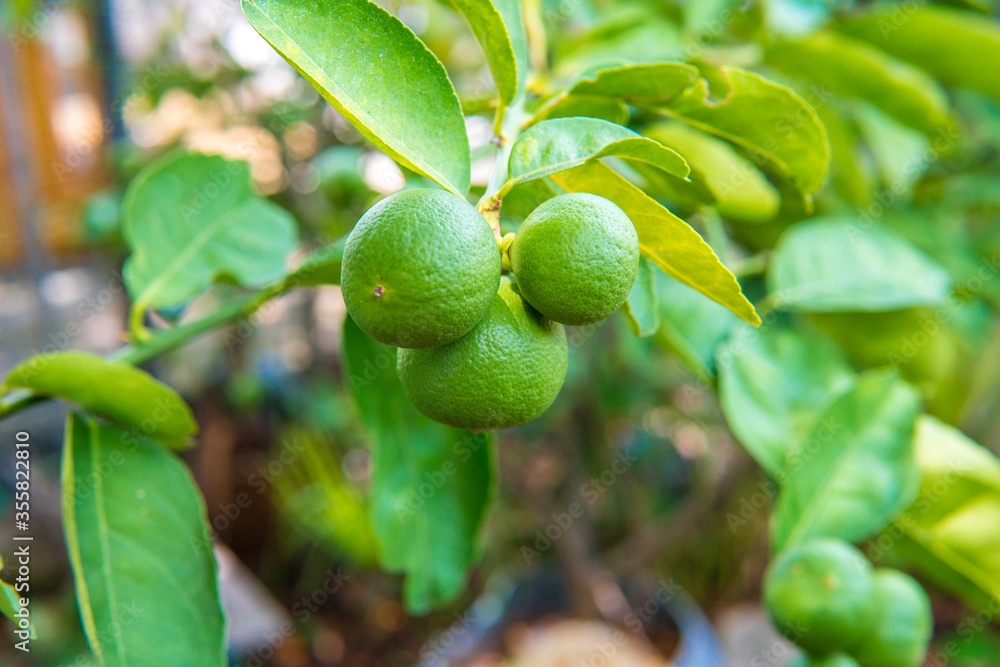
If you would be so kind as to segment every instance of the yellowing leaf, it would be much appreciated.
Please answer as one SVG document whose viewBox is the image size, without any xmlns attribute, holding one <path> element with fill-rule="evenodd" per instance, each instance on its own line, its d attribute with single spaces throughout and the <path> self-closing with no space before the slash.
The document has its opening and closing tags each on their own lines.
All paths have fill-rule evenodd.
<svg viewBox="0 0 1000 667">
<path fill-rule="evenodd" d="M 668 274 L 725 306 L 756 327 L 761 321 L 753 306 L 745 297 L 736 278 L 722 263 L 711 248 L 694 229 L 601 161 L 593 160 L 580 166 L 551 175 L 552 180 L 566 190 L 572 192 L 588 192 L 602 196 L 614 202 L 629 216 L 636 228 L 642 253 Z"/>
</svg>

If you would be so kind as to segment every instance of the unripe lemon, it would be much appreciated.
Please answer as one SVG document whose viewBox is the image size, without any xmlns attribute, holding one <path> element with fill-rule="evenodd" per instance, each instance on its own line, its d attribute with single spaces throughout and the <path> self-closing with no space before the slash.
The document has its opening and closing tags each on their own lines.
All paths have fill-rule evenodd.
<svg viewBox="0 0 1000 667">
<path fill-rule="evenodd" d="M 509 277 L 504 277 L 485 318 L 467 335 L 447 345 L 425 349 L 399 349 L 397 366 L 400 379 L 409 398 L 422 413 L 442 423 L 475 431 L 503 429 L 526 423 L 543 413 L 555 399 L 565 379 L 568 357 L 567 339 L 563 326 L 546 318 L 536 311 L 515 292 Z"/>
<path fill-rule="evenodd" d="M 489 225 L 476 209 L 462 198 L 442 190 L 411 189 L 398 192 L 378 202 L 363 215 L 350 234 L 345 246 L 340 285 L 348 311 L 363 332 L 384 343 L 404 348 L 425 348 L 449 343 L 469 332 L 485 315 L 496 293 L 501 271 L 501 258 L 498 244 Z"/>
<path fill-rule="evenodd" d="M 839 651 L 849 651 L 863 640 L 870 627 L 874 611 L 872 601 L 874 590 L 873 568 L 859 551 L 845 542 L 832 539 L 816 539 L 799 546 L 786 549 L 772 563 L 766 575 L 764 585 L 764 604 L 779 631 L 804 649 L 816 655 L 825 655 Z"/>
<path fill-rule="evenodd" d="M 933 631 L 933 618 L 929 599 L 922 587 L 914 579 L 899 571 L 890 569 L 881 569 L 874 574 L 874 616 L 868 635 L 852 653 L 862 667 L 917 667 L 923 663 Z"/>
<path fill-rule="evenodd" d="M 526 300 L 549 319 L 569 325 L 584 325 L 606 318 L 625 302 L 636 278 L 640 255 L 637 233 L 628 216 L 611 201 L 592 194 L 574 193 L 557 196 L 546 201 L 529 214 L 516 233 L 509 253 L 517 285 Z"/>
</svg>

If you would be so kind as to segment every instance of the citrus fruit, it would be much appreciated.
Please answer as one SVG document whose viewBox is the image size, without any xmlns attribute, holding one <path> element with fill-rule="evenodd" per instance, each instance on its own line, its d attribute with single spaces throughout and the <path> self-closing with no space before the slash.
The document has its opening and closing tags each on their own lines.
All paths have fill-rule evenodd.
<svg viewBox="0 0 1000 667">
<path fill-rule="evenodd" d="M 450 343 L 470 331 L 485 315 L 495 296 L 501 272 L 501 258 L 498 244 L 489 225 L 474 207 L 458 196 L 441 190 L 411 189 L 398 192 L 378 202 L 365 213 L 352 230 L 345 245 L 340 285 L 348 311 L 363 332 L 384 343 L 405 348 L 423 348 Z"/>
<path fill-rule="evenodd" d="M 467 335 L 447 345 L 425 349 L 399 349 L 397 365 L 400 379 L 409 398 L 422 413 L 442 423 L 476 431 L 508 428 L 528 422 L 543 413 L 554 400 L 565 379 L 568 357 L 567 339 L 563 326 L 544 317 L 523 300 L 513 287 L 511 280 L 504 276 L 486 317 Z"/>
<path fill-rule="evenodd" d="M 915 667 L 922 664 L 932 635 L 933 621 L 929 599 L 921 586 L 909 576 L 896 570 L 882 569 L 875 573 L 873 598 L 875 613 L 868 635 L 852 652 L 861 667 Z"/>
<path fill-rule="evenodd" d="M 873 613 L 872 597 L 874 590 L 873 568 L 857 549 L 842 541 L 830 539 L 817 539 L 800 546 L 788 548 L 777 557 L 768 570 L 764 583 L 764 604 L 777 628 L 788 638 L 809 652 L 818 655 L 850 650 L 862 640 L 869 628 Z"/>
<path fill-rule="evenodd" d="M 858 663 L 851 657 L 842 653 L 821 657 L 817 657 L 801 656 L 792 662 L 788 667 L 859 667 Z"/>
<path fill-rule="evenodd" d="M 603 319 L 619 308 L 627 299 L 636 277 L 640 255 L 637 233 L 628 216 L 611 201 L 592 194 L 574 193 L 557 196 L 548 200 L 531 212 L 517 231 L 510 248 L 510 257 L 516 282 L 526 300 L 549 319 L 569 325 L 584 325 Z"/>
</svg>

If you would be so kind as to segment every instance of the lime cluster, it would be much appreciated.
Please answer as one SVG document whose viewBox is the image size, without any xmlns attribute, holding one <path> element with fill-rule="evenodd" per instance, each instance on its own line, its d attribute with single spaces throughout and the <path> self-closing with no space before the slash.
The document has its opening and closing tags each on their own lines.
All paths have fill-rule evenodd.
<svg viewBox="0 0 1000 667">
<path fill-rule="evenodd" d="M 842 541 L 831 539 L 818 539 L 784 550 L 771 565 L 764 581 L 764 604 L 779 631 L 809 654 L 798 663 L 802 667 L 917 667 L 923 662 L 932 633 L 932 616 L 929 599 L 919 584 L 906 574 L 889 568 L 875 569 L 856 548 Z"/>
<path fill-rule="evenodd" d="M 563 324 L 588 324 L 608 316 L 624 303 L 635 279 L 639 258 L 638 238 L 629 218 L 610 201 L 591 195 L 562 195 L 547 201 L 530 214 L 512 240 L 503 244 L 507 258 L 485 218 L 464 199 L 440 190 L 408 189 L 381 200 L 363 215 L 346 241 L 340 284 L 348 312 L 365 334 L 397 348 L 397 371 L 408 398 L 423 414 L 445 424 L 477 431 L 509 428 L 534 419 L 551 405 L 564 383 L 569 349 Z M 506 259 L 510 261 L 514 277 L 502 275 Z"/>
</svg>

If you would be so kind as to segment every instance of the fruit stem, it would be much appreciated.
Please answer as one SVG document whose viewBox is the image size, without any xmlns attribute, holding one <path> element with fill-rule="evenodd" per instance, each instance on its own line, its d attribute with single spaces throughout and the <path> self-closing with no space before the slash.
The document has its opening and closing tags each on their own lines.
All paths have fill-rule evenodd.
<svg viewBox="0 0 1000 667">
<path fill-rule="evenodd" d="M 512 148 L 521 131 L 523 122 L 526 116 L 524 108 L 526 95 L 522 93 L 509 108 L 498 104 L 494 126 L 496 134 L 493 139 L 495 150 L 495 160 L 490 178 L 485 191 L 478 203 L 477 208 L 490 225 L 499 244 L 502 238 L 499 223 L 502 200 L 500 192 L 507 180 L 508 174 L 508 164 Z"/>
</svg>

